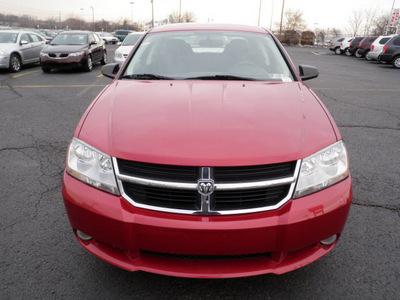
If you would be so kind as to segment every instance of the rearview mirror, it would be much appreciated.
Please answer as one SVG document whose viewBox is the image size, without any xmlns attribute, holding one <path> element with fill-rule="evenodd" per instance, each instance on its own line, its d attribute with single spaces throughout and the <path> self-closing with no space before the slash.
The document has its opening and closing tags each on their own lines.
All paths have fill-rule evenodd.
<svg viewBox="0 0 400 300">
<path fill-rule="evenodd" d="M 102 74 L 107 77 L 110 78 L 114 79 L 116 76 L 120 68 L 119 64 L 117 63 L 111 63 L 113 64 L 108 64 L 104 66 L 103 66 L 102 70 Z"/>
<path fill-rule="evenodd" d="M 318 77 L 319 73 L 318 69 L 316 67 L 307 65 L 299 65 L 299 73 L 302 80 L 304 81 L 312 79 Z"/>
</svg>

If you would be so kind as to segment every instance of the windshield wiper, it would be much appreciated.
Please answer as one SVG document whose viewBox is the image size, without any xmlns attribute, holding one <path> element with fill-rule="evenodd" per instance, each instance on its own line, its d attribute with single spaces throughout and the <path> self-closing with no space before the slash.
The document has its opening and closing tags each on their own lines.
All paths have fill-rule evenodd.
<svg viewBox="0 0 400 300">
<path fill-rule="evenodd" d="M 186 78 L 188 80 L 238 80 L 251 81 L 255 81 L 258 79 L 247 77 L 238 76 L 232 75 L 211 75 L 209 76 L 202 76 Z"/>
<path fill-rule="evenodd" d="M 122 79 L 131 79 L 148 80 L 174 80 L 174 78 L 161 75 L 151 74 L 133 74 L 129 75 L 126 75 L 122 76 Z"/>
</svg>

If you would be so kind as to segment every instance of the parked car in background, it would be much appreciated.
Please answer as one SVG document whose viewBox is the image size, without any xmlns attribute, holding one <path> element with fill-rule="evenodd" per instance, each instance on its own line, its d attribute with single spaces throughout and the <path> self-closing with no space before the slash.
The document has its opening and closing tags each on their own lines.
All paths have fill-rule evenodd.
<svg viewBox="0 0 400 300">
<path fill-rule="evenodd" d="M 330 46 L 329 50 L 335 52 L 335 54 L 339 55 L 342 54 L 341 49 L 340 51 L 341 42 L 346 38 L 340 37 L 339 38 L 335 38 L 330 42 Z"/>
<path fill-rule="evenodd" d="M 298 72 L 277 39 L 268 31 L 259 27 L 247 26 L 186 23 L 153 27 L 139 42 L 121 67 L 117 62 L 103 66 L 102 74 L 114 79 L 99 95 L 81 119 L 69 147 L 62 194 L 73 232 L 82 247 L 103 260 L 130 271 L 140 270 L 173 276 L 205 278 L 240 277 L 269 273 L 282 274 L 312 263 L 330 252 L 340 239 L 351 206 L 352 192 L 347 152 L 339 130 L 323 103 L 302 81 L 318 77 L 318 69 L 300 65 Z"/>
<path fill-rule="evenodd" d="M 107 32 L 97 32 L 98 36 L 106 43 L 104 44 L 112 43 L 110 44 L 115 44 L 120 41 L 119 40 L 119 39 L 113 35 Z"/>
<path fill-rule="evenodd" d="M 345 54 L 348 56 L 352 56 L 355 55 L 356 51 L 359 49 L 360 43 L 365 37 L 355 37 L 350 43 L 348 50 Z"/>
<path fill-rule="evenodd" d="M 371 37 L 366 37 L 360 42 L 358 50 L 355 52 L 355 56 L 359 58 L 365 57 L 367 61 L 368 60 L 372 60 L 369 57 L 370 47 L 371 49 L 372 44 L 377 38 L 377 36 L 373 36 Z"/>
<path fill-rule="evenodd" d="M 390 63 L 392 64 L 394 68 L 399 69 L 400 69 L 400 35 L 396 35 L 398 36 L 394 36 L 384 45 L 382 53 L 379 58 L 381 62 Z"/>
<path fill-rule="evenodd" d="M 117 48 L 114 54 L 114 60 L 121 65 L 129 54 L 139 39 L 143 36 L 144 32 L 133 32 L 128 35 L 121 44 L 119 48 Z"/>
<path fill-rule="evenodd" d="M 391 35 L 387 36 L 380 36 L 375 40 L 371 46 L 371 49 L 369 53 L 368 52 L 368 57 L 372 60 L 378 60 L 379 62 L 379 57 L 383 50 L 384 46 L 393 36 L 394 35 Z"/>
<path fill-rule="evenodd" d="M 82 68 L 83 70 L 88 72 L 92 70 L 94 63 L 99 62 L 104 65 L 107 61 L 107 54 L 104 41 L 98 37 L 98 35 L 92 32 L 84 31 L 65 31 L 60 33 L 44 48 L 40 54 L 40 61 L 43 72 L 49 72 L 53 69 L 70 68 Z"/>
<path fill-rule="evenodd" d="M 117 30 L 115 31 L 114 32 L 114 36 L 120 40 L 122 42 L 128 34 L 133 33 L 131 32 L 135 32 L 131 30 Z"/>
<path fill-rule="evenodd" d="M 47 40 L 51 40 L 52 39 L 56 36 L 57 32 L 52 30 L 44 29 L 40 30 L 40 31 L 44 36 Z"/>
<path fill-rule="evenodd" d="M 17 72 L 21 70 L 22 66 L 33 63 L 38 63 L 40 60 L 40 53 L 47 42 L 44 37 L 30 31 L 10 30 L 2 30 L 0 33 L 0 68 L 6 68 L 13 72 Z"/>
<path fill-rule="evenodd" d="M 346 37 L 348 38 L 344 38 L 344 39 L 341 43 L 340 49 L 341 53 L 347 55 L 347 56 L 351 56 L 351 53 L 348 52 L 348 50 L 350 46 L 351 41 L 355 38 L 353 37 Z"/>
</svg>

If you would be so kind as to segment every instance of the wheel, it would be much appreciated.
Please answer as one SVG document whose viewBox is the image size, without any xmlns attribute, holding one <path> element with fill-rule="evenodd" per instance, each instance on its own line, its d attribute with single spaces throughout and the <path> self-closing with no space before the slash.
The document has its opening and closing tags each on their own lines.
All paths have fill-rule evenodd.
<svg viewBox="0 0 400 300">
<path fill-rule="evenodd" d="M 107 54 L 105 50 L 103 53 L 103 57 L 101 61 L 100 61 L 102 65 L 105 65 L 107 62 Z"/>
<path fill-rule="evenodd" d="M 364 56 L 367 61 L 371 61 L 373 59 L 369 56 L 369 52 L 371 51 L 367 51 L 365 54 L 365 56 Z"/>
<path fill-rule="evenodd" d="M 342 54 L 341 49 L 340 51 L 340 47 L 336 47 L 335 50 L 335 54 L 338 55 Z"/>
<path fill-rule="evenodd" d="M 107 40 L 103 40 L 105 44 L 108 44 Z"/>
<path fill-rule="evenodd" d="M 85 65 L 83 66 L 83 70 L 87 72 L 88 72 L 92 71 L 93 65 L 92 59 L 90 55 L 89 55 L 87 59 L 87 61 Z"/>
<path fill-rule="evenodd" d="M 351 56 L 352 54 L 349 50 L 349 48 L 346 48 L 345 51 L 345 55 L 347 56 Z"/>
<path fill-rule="evenodd" d="M 50 73 L 51 69 L 47 67 L 43 67 L 42 65 L 42 71 L 45 73 Z"/>
<path fill-rule="evenodd" d="M 357 58 L 361 58 L 364 56 L 359 52 L 359 48 L 355 53 L 355 55 Z"/>
<path fill-rule="evenodd" d="M 10 65 L 9 69 L 13 72 L 19 72 L 21 69 L 22 64 L 21 61 L 20 57 L 16 54 L 12 54 L 10 58 Z"/>
<path fill-rule="evenodd" d="M 400 56 L 397 56 L 397 58 L 396 56 L 392 62 L 393 67 L 397 69 L 400 69 Z"/>
</svg>

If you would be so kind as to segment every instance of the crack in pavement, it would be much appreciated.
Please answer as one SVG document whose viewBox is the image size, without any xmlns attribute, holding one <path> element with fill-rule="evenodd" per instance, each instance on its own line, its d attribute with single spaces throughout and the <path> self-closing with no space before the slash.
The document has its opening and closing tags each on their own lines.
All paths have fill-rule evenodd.
<svg viewBox="0 0 400 300">
<path fill-rule="evenodd" d="M 22 97 L 22 94 L 21 94 L 9 83 L 7 79 L 5 79 L 0 81 L 1 82 L 1 86 L 3 87 L 7 87 L 15 94 L 19 97 Z"/>
<path fill-rule="evenodd" d="M 387 130 L 392 130 L 399 131 L 400 129 L 400 123 L 398 124 L 399 128 L 387 127 L 381 126 L 383 127 L 376 126 L 358 125 L 344 125 L 336 124 L 341 128 L 361 128 L 370 129 Z"/>
<path fill-rule="evenodd" d="M 353 199 L 352 204 L 353 205 L 370 208 L 379 208 L 387 210 L 389 210 L 398 214 L 400 218 L 400 207 L 393 206 L 389 206 L 374 204 L 369 204 L 357 202 L 356 203 Z"/>
<path fill-rule="evenodd" d="M 377 108 L 373 108 L 368 106 L 356 104 L 343 101 L 331 96 L 329 96 L 325 93 L 319 90 L 315 91 L 319 93 L 324 97 L 334 101 L 338 103 L 341 103 L 357 107 L 358 108 L 369 109 L 367 110 L 377 111 L 389 114 L 392 117 L 400 121 L 400 116 L 397 115 L 390 111 L 382 109 Z M 393 129 L 397 130 L 400 129 L 400 123 L 398 124 L 399 128 L 385 128 L 388 129 Z M 384 129 L 379 127 L 375 129 Z M 365 127 L 363 126 L 357 126 L 360 127 Z M 370 128 L 375 128 L 373 127 L 372 127 Z"/>
</svg>

